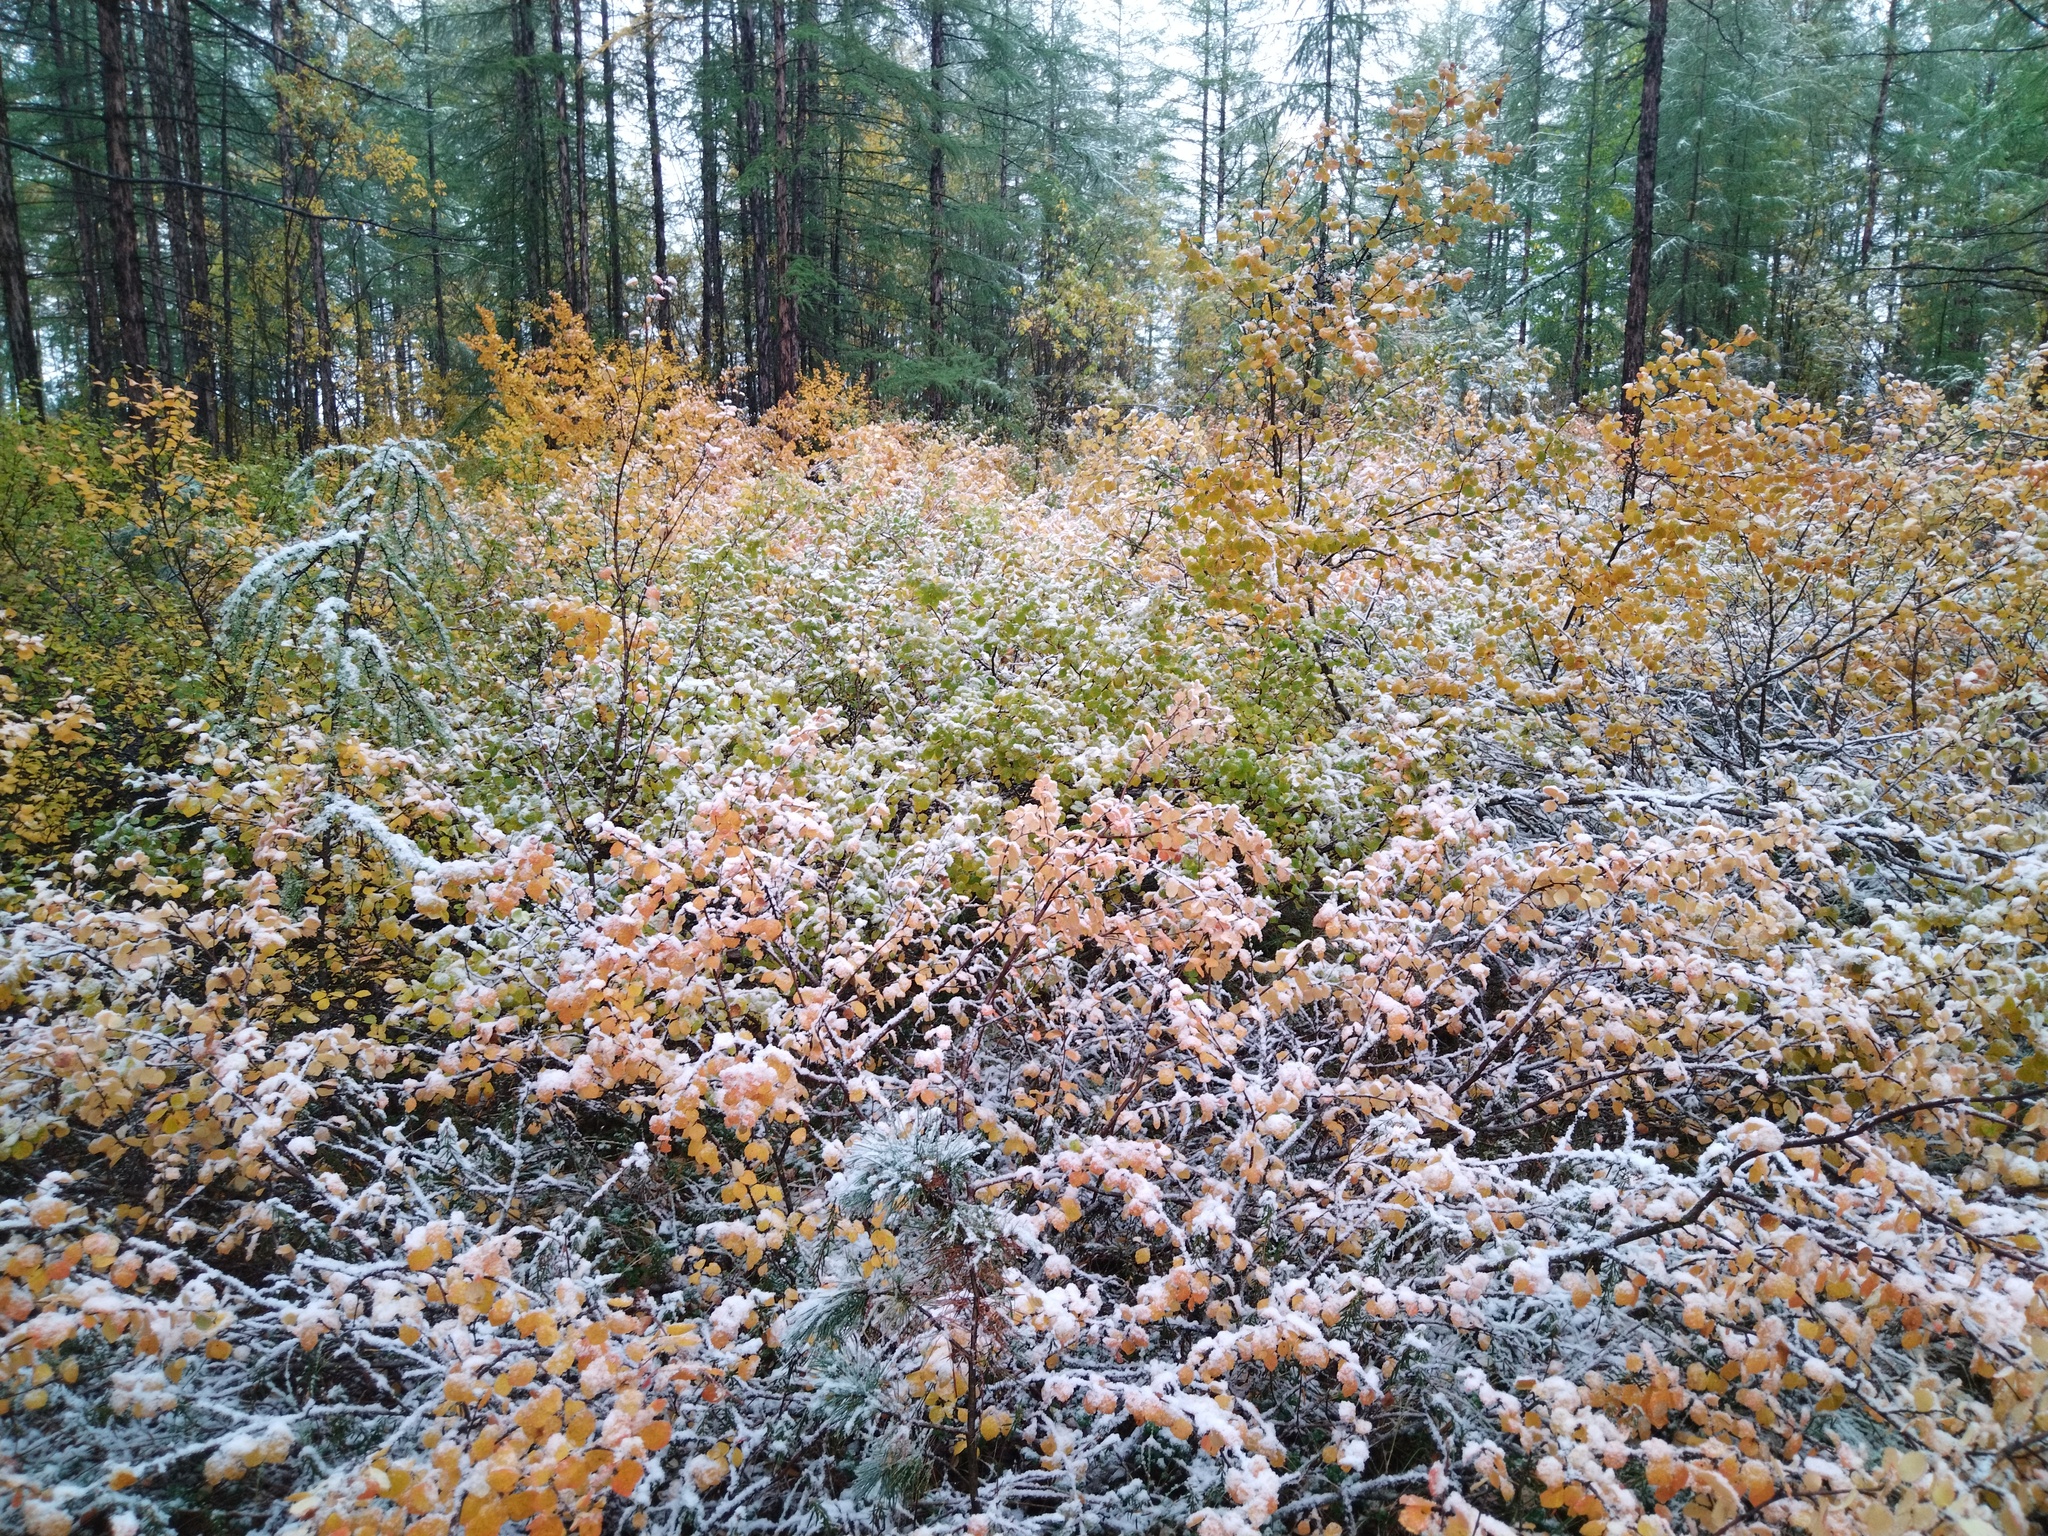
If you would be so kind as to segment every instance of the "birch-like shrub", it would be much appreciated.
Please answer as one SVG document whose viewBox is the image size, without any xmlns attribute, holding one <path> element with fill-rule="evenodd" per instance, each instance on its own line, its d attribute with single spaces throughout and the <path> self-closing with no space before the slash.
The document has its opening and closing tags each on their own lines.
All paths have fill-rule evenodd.
<svg viewBox="0 0 2048 1536">
<path fill-rule="evenodd" d="M 812 412 L 796 438 L 745 427 L 673 376 L 568 338 L 492 361 L 507 410 L 459 512 L 517 558 L 459 572 L 462 702 L 435 736 L 372 683 L 445 664 L 416 559 L 447 523 L 434 460 L 393 448 L 352 460 L 298 556 L 257 562 L 234 611 L 262 680 L 254 708 L 184 726 L 184 762 L 137 778 L 127 821 L 11 878 L 0 923 L 0 1495 L 23 1530 L 562 1535 L 622 1532 L 1607 1533 L 2023 1533 L 2048 1510 L 2043 824 L 2037 779 L 2040 431 L 2023 366 L 1960 412 L 1905 390 L 1847 420 L 1738 386 L 1716 357 L 1674 353 L 1654 376 L 1634 501 L 1613 441 L 1441 401 L 1386 439 L 1353 422 L 1316 468 L 1334 515 L 1262 524 L 1273 557 L 1224 584 L 1210 466 L 1243 444 L 1190 423 L 1124 422 L 1080 444 L 1075 471 L 1028 488 L 1007 454 L 945 434 Z"/>
</svg>

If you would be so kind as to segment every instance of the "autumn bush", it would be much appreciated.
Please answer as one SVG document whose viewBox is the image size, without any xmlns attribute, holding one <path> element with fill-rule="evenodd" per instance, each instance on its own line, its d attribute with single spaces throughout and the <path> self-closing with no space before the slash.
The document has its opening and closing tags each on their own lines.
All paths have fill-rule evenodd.
<svg viewBox="0 0 2048 1536">
<path fill-rule="evenodd" d="M 1724 349 L 1668 346 L 1638 386 L 1645 423 L 1540 420 L 1442 387 L 1426 328 L 1453 219 L 1487 216 L 1456 168 L 1489 155 L 1488 106 L 1446 75 L 1416 100 L 1412 154 L 1384 169 L 1414 227 L 1341 223 L 1313 190 L 1345 148 L 1326 144 L 1193 275 L 1242 336 L 1210 415 L 1091 417 L 1058 464 L 897 421 L 828 379 L 756 427 L 705 393 L 668 353 L 594 344 L 559 310 L 543 347 L 478 346 L 499 410 L 467 440 L 333 449 L 276 485 L 159 466 L 177 430 L 144 422 L 89 443 L 37 436 L 11 503 L 60 508 L 44 550 L 11 533 L 0 777 L 14 820 L 0 930 L 0 1482 L 7 1522 L 29 1532 L 592 1533 L 618 1531 L 1581 1532 L 2023 1533 L 2048 1517 L 2048 1029 L 2041 747 L 2048 353 L 2017 353 L 1962 407 L 1900 380 L 1853 409 L 1823 410 L 1743 380 Z M 166 604 L 98 652 L 57 600 L 78 579 Z M 37 822 L 85 757 L 101 788 Z"/>
</svg>

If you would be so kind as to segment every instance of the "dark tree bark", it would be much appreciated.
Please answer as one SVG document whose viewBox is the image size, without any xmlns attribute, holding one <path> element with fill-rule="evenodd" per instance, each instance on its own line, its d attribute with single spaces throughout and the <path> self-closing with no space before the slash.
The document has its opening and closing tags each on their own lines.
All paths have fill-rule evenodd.
<svg viewBox="0 0 2048 1536">
<path fill-rule="evenodd" d="M 523 275 L 525 304 L 537 305 L 545 298 L 548 282 L 548 229 L 545 154 L 534 71 L 536 48 L 530 0 L 510 0 L 509 15 L 514 68 L 515 151 L 519 161 L 518 173 L 522 189 L 520 212 L 524 223 Z M 522 324 L 515 319 L 515 334 Z"/>
<path fill-rule="evenodd" d="M 170 323 L 170 310 L 176 306 L 166 277 L 164 245 L 156 195 L 165 188 L 166 171 L 159 158 L 144 82 L 149 73 L 144 48 L 145 17 L 138 12 L 125 27 L 131 144 L 143 254 L 145 259 L 144 290 L 156 352 L 155 374 L 159 381 L 175 382 L 181 375 L 172 350 L 176 331 Z"/>
<path fill-rule="evenodd" d="M 156 143 L 156 159 L 163 178 L 165 226 L 169 242 L 181 340 L 183 384 L 193 395 L 196 427 L 209 442 L 219 446 L 214 400 L 209 262 L 202 188 L 205 179 L 199 154 L 195 72 L 192 68 L 189 7 L 183 0 L 151 0 L 141 17 Z"/>
<path fill-rule="evenodd" d="M 792 182 L 793 156 L 787 0 L 772 0 L 775 155 L 773 169 L 773 229 L 770 276 L 774 297 L 774 354 L 772 399 L 777 401 L 795 390 L 801 372 L 796 299 L 790 283 L 789 262 L 798 238 Z"/>
<path fill-rule="evenodd" d="M 281 250 L 283 322 L 281 370 L 286 417 L 303 451 L 313 446 L 316 419 L 307 405 L 305 319 L 298 297 L 299 244 L 307 221 L 293 217 L 298 207 L 299 156 L 283 90 L 289 55 L 284 8 L 279 0 L 270 0 L 269 15 L 272 37 L 277 116 L 276 132 L 280 197 L 286 209 Z"/>
<path fill-rule="evenodd" d="M 1882 140 L 1886 124 L 1889 97 L 1897 61 L 1898 0 L 1888 0 L 1883 61 L 1869 137 L 1864 204 L 1859 250 L 1859 269 L 1867 269 L 1873 249 L 1880 193 Z"/>
<path fill-rule="evenodd" d="M 219 367 L 222 439 L 222 452 L 232 459 L 238 448 L 236 375 L 234 362 L 231 212 L 231 166 L 228 136 L 229 78 L 227 43 L 223 39 L 217 176 L 222 277 L 221 325 Z"/>
<path fill-rule="evenodd" d="M 111 276 L 116 298 L 117 332 L 125 392 L 139 392 L 149 378 L 148 339 L 135 202 L 133 157 L 128 112 L 129 90 L 123 44 L 120 0 L 95 0 L 107 165 Z"/>
<path fill-rule="evenodd" d="M 944 317 L 944 230 L 946 191 L 946 170 L 944 150 L 944 71 L 946 60 L 945 0 L 932 0 L 929 43 L 930 143 L 927 192 L 929 223 L 927 318 L 929 360 L 936 371 L 942 353 Z M 945 402 L 943 390 L 935 377 L 928 390 L 928 408 L 934 416 L 942 415 Z"/>
<path fill-rule="evenodd" d="M 325 261 L 325 219 L 309 213 L 306 219 L 307 247 L 307 277 L 313 300 L 314 340 L 314 375 L 322 428 L 328 442 L 339 442 L 342 436 L 330 292 Z M 307 207 L 318 194 L 315 186 L 308 190 Z"/>
<path fill-rule="evenodd" d="M 549 0 L 551 54 L 553 59 L 556 132 L 555 156 L 556 190 L 560 219 L 560 237 L 563 260 L 563 295 L 572 311 L 582 316 L 588 308 L 577 229 L 576 171 L 572 159 L 573 137 L 570 120 L 570 88 L 564 53 L 561 0 Z"/>
<path fill-rule="evenodd" d="M 572 104 L 574 120 L 574 222 L 576 283 L 582 311 L 588 313 L 592 294 L 592 270 L 588 191 L 587 93 L 581 0 L 570 0 L 572 33 Z"/>
<path fill-rule="evenodd" d="M 309 450 L 321 440 L 338 441 L 341 436 L 338 391 L 334 366 L 331 303 L 326 270 L 324 220 L 313 210 L 318 191 L 309 160 L 298 138 L 287 84 L 304 37 L 297 0 L 271 0 L 270 11 L 277 109 L 281 199 L 288 209 L 284 247 L 286 318 L 286 392 L 296 416 L 301 450 Z M 292 279 L 295 251 L 293 236 L 294 218 L 303 240 L 303 280 L 310 316 Z"/>
<path fill-rule="evenodd" d="M 816 130 L 821 114 L 821 73 L 817 0 L 796 0 L 796 34 L 793 42 L 797 75 L 793 157 L 791 173 L 795 223 L 793 250 L 819 266 L 823 261 L 823 179 Z M 800 343 L 800 363 L 811 358 L 815 348 L 815 312 L 807 317 L 800 306 L 795 319 Z"/>
<path fill-rule="evenodd" d="M 753 0 L 739 0 L 734 10 L 739 59 L 740 117 L 740 147 L 744 157 L 742 176 L 742 214 L 747 248 L 746 277 L 747 402 L 750 416 L 756 416 L 773 401 L 772 300 L 769 269 L 768 201 L 761 183 L 763 145 L 758 40 Z"/>
<path fill-rule="evenodd" d="M 643 34 L 644 96 L 649 148 L 651 211 L 657 291 L 655 313 L 656 333 L 665 344 L 673 340 L 673 307 L 669 286 L 665 204 L 662 171 L 662 147 L 656 74 L 656 21 L 654 0 L 646 0 Z"/>
<path fill-rule="evenodd" d="M 1211 84 L 1213 15 L 1210 0 L 1204 0 L 1202 41 L 1200 50 L 1198 171 L 1196 191 L 1197 211 L 1196 244 L 1206 244 L 1206 224 L 1208 208 L 1209 147 L 1209 103 Z"/>
<path fill-rule="evenodd" d="M 19 223 L 10 140 L 12 134 L 4 79 L 0 79 L 0 299 L 4 299 L 6 332 L 17 407 L 32 412 L 40 420 L 46 417 L 40 356 L 31 303 L 25 249 Z"/>
<path fill-rule="evenodd" d="M 1219 233 L 1225 216 L 1227 190 L 1226 163 L 1231 41 L 1229 0 L 1222 0 L 1221 14 L 1219 68 L 1217 80 L 1217 121 L 1214 178 L 1215 204 L 1215 225 Z"/>
<path fill-rule="evenodd" d="M 1646 357 L 1652 256 L 1654 248 L 1654 220 L 1661 89 L 1669 0 L 1650 0 L 1644 46 L 1632 221 L 1632 237 L 1621 363 L 1622 415 L 1632 428 L 1641 426 L 1642 404 L 1625 393 L 1643 367 Z"/>
<path fill-rule="evenodd" d="M 607 256 L 607 309 L 608 333 L 614 340 L 622 336 L 624 300 L 617 167 L 617 136 L 615 94 L 615 62 L 609 18 L 609 0 L 600 0 L 600 28 L 603 38 L 602 85 L 604 116 L 606 172 L 605 209 Z"/>
<path fill-rule="evenodd" d="M 203 193 L 205 179 L 201 151 L 196 61 L 188 0 L 169 0 L 168 11 L 172 57 L 172 81 L 177 107 L 177 127 L 181 142 L 180 158 L 188 178 L 185 203 L 187 226 L 186 244 L 191 264 L 192 310 L 188 333 L 188 383 L 194 392 L 197 423 L 202 434 L 217 448 L 220 444 L 216 387 L 210 259 Z"/>
<path fill-rule="evenodd" d="M 1586 44 L 1591 82 L 1583 169 L 1573 346 L 1567 372 L 1567 397 L 1574 407 L 1583 399 L 1590 370 L 1591 316 L 1591 225 L 1594 161 L 1601 102 L 1602 66 L 1588 37 Z"/>
<path fill-rule="evenodd" d="M 104 268 L 96 210 L 99 193 L 84 164 L 86 151 L 72 147 L 68 184 L 74 224 L 81 307 L 78 319 L 84 340 L 91 387 L 90 398 L 96 403 L 102 401 L 112 373 L 102 321 L 106 311 L 103 283 Z M 58 119 L 68 131 L 75 120 L 66 38 L 59 0 L 47 0 L 47 17 Z"/>
<path fill-rule="evenodd" d="M 429 192 L 428 225 L 433 313 L 432 360 L 437 371 L 445 372 L 449 364 L 446 327 L 444 263 L 438 216 L 441 197 L 437 168 L 433 60 L 428 57 L 424 70 L 425 144 Z M 430 52 L 429 16 L 423 5 L 421 21 L 422 52 Z"/>
<path fill-rule="evenodd" d="M 1518 344 L 1526 345 L 1528 341 L 1530 270 L 1533 247 L 1533 211 L 1537 199 L 1535 182 L 1541 172 L 1538 150 L 1540 136 L 1547 32 L 1547 5 L 1544 0 L 1537 0 L 1534 66 L 1530 84 L 1530 108 L 1527 119 L 1528 142 L 1525 151 L 1530 160 L 1529 184 L 1525 191 L 1521 227 L 1519 284 L 1522 296 L 1518 321 Z"/>
<path fill-rule="evenodd" d="M 360 225 L 349 230 L 350 293 L 355 371 L 357 429 L 367 431 L 375 422 L 380 426 L 385 413 L 382 387 L 374 357 L 367 271 L 363 248 L 364 237 Z"/>
<path fill-rule="evenodd" d="M 700 51 L 697 75 L 703 240 L 701 255 L 700 356 L 710 382 L 715 388 L 726 366 L 726 329 L 717 122 L 712 81 L 712 0 L 703 0 L 700 18 Z"/>
<path fill-rule="evenodd" d="M 1323 20 L 1323 68 L 1321 114 L 1323 126 L 1334 129 L 1334 78 L 1336 19 L 1335 0 L 1325 0 Z"/>
</svg>

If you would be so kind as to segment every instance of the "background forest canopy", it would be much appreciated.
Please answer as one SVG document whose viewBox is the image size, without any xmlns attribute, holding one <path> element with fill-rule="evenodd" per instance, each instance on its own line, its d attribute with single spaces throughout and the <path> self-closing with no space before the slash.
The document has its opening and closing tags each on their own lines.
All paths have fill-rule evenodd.
<svg viewBox="0 0 2048 1536">
<path fill-rule="evenodd" d="M 1585 0 L 1513 0 L 1429 13 L 1341 0 L 1179 0 L 1147 6 L 999 0 L 539 0 L 308 4 L 301 0 L 14 0 L 4 8 L 0 250 L 14 399 L 74 406 L 138 370 L 193 391 L 202 435 L 233 452 L 467 421 L 484 383 L 466 342 L 483 308 L 503 334 L 527 341 L 553 293 L 605 340 L 651 323 L 754 415 L 827 363 L 899 406 L 1035 433 L 1091 405 L 1189 406 L 1214 397 L 1213 328 L 1184 278 L 1177 237 L 1211 244 L 1240 207 L 1264 202 L 1318 122 L 1361 140 L 1386 132 L 1388 104 L 1448 60 L 1473 84 L 1506 80 L 1495 135 L 1516 152 L 1489 173 L 1507 216 L 1461 230 L 1471 280 L 1433 325 L 1480 381 L 1506 379 L 1528 348 L 1563 402 L 1619 386 L 1637 207 L 1652 203 L 1644 300 L 1649 336 L 1759 336 L 1743 367 L 1823 400 L 1896 372 L 1965 392 L 2005 340 L 2037 334 L 2048 264 L 2048 25 L 2016 0 L 1614 5 Z M 1376 190 L 1342 177 L 1346 213 L 1372 202 Z M 1660 89 L 1640 89 L 1653 52 Z"/>
</svg>

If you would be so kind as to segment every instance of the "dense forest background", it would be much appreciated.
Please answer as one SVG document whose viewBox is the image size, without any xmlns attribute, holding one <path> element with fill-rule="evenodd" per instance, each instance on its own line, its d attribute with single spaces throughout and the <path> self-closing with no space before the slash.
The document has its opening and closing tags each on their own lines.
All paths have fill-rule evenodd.
<svg viewBox="0 0 2048 1536">
<path fill-rule="evenodd" d="M 1900 371 L 1961 391 L 2004 339 L 2036 337 L 2048 266 L 2048 20 L 2015 0 L 1656 4 L 1512 0 L 1424 17 L 1346 0 L 1178 0 L 1166 9 L 1047 0 L 10 0 L 1 10 L 0 249 L 14 400 L 33 410 L 103 403 L 108 384 L 143 373 L 193 390 L 201 430 L 224 449 L 290 448 L 437 419 L 456 425 L 482 395 L 469 337 L 485 322 L 525 344 L 555 293 L 603 340 L 652 325 L 755 414 L 826 363 L 901 406 L 1031 432 L 1093 404 L 1195 404 L 1216 372 L 1177 242 L 1204 243 L 1264 195 L 1316 122 L 1370 139 L 1393 92 L 1451 60 L 1471 83 L 1505 81 L 1498 132 L 1517 152 L 1490 172 L 1511 215 L 1471 232 L 1472 279 L 1432 332 L 1494 383 L 1537 369 L 1564 403 L 1617 386 L 1640 178 L 1653 187 L 1646 320 L 1690 339 L 1759 332 L 1743 366 L 1822 399 Z M 1654 50 L 1662 89 L 1641 89 Z M 1375 194 L 1347 185 L 1348 212 Z"/>
</svg>

